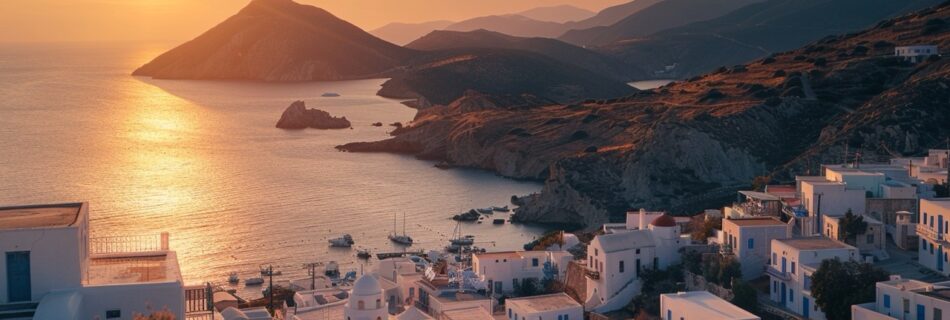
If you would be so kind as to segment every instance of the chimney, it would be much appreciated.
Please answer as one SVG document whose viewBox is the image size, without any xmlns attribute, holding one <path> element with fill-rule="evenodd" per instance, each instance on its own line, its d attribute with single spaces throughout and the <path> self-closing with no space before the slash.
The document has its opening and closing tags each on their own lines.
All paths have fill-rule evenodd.
<svg viewBox="0 0 950 320">
<path fill-rule="evenodd" d="M 644 208 L 640 208 L 639 213 L 639 229 L 645 229 L 646 211 Z"/>
</svg>

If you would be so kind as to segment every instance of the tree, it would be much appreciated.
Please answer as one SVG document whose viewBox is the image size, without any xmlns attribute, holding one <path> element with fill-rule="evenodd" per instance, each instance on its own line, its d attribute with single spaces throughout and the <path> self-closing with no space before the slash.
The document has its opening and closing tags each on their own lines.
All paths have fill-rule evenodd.
<svg viewBox="0 0 950 320">
<path fill-rule="evenodd" d="M 863 216 L 855 215 L 850 208 L 848 209 L 844 217 L 841 218 L 839 224 L 839 235 L 838 233 L 839 240 L 843 240 L 847 243 L 854 244 L 858 235 L 865 233 L 867 228 L 867 223 L 863 220 Z"/>
<path fill-rule="evenodd" d="M 738 279 L 733 279 L 732 286 L 733 296 L 731 303 L 751 313 L 756 314 L 758 313 L 758 308 L 757 293 L 754 287 L 747 283 Z"/>
<path fill-rule="evenodd" d="M 678 283 L 683 282 L 683 273 L 682 265 L 672 265 L 663 270 L 651 269 L 644 269 L 642 273 L 642 283 L 641 292 L 633 301 L 634 306 L 641 312 L 645 312 L 651 315 L 658 315 L 660 311 L 659 308 L 660 304 L 659 299 L 660 295 L 666 293 L 673 293 L 683 290 Z"/>
<path fill-rule="evenodd" d="M 767 176 L 757 176 L 753 179 L 752 186 L 752 190 L 761 192 L 765 191 L 766 187 L 771 181 L 771 177 Z"/>
<path fill-rule="evenodd" d="M 875 286 L 877 282 L 887 280 L 889 274 L 868 263 L 852 261 L 843 262 L 836 258 L 823 260 L 820 266 L 811 276 L 811 293 L 815 300 L 816 305 L 821 308 L 828 320 L 844 320 L 851 319 L 851 305 L 874 301 L 875 295 Z"/>
<path fill-rule="evenodd" d="M 721 259 L 719 271 L 718 283 L 724 287 L 724 288 L 729 289 L 732 287 L 733 280 L 737 279 L 741 279 L 741 266 L 739 262 L 732 256 Z"/>
<path fill-rule="evenodd" d="M 714 236 L 714 229 L 722 229 L 722 218 L 716 218 L 700 219 L 698 216 L 691 221 L 691 238 L 696 241 L 704 242 L 710 237 Z"/>
</svg>

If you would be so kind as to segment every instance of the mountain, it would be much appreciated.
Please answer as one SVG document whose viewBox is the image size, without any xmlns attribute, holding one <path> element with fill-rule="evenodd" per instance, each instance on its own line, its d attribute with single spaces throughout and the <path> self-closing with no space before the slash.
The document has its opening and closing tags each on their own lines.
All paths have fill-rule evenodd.
<svg viewBox="0 0 950 320">
<path fill-rule="evenodd" d="M 370 34 L 387 41 L 399 45 L 405 45 L 435 30 L 443 29 L 452 24 L 452 21 L 443 20 L 418 23 L 390 23 L 382 27 L 370 31 Z"/>
<path fill-rule="evenodd" d="M 522 38 L 485 30 L 478 30 L 469 32 L 447 31 L 435 31 L 406 45 L 407 48 L 423 51 L 468 48 L 493 48 L 519 50 L 533 52 L 549 57 L 562 63 L 574 65 L 594 72 L 598 74 L 608 76 L 623 81 L 647 75 L 643 71 L 629 65 L 625 64 L 614 58 L 553 39 L 545 38 Z"/>
<path fill-rule="evenodd" d="M 295 3 L 289 0 L 253 0 L 235 15 L 195 38 L 163 54 L 136 70 L 133 75 L 175 79 L 229 79 L 275 81 L 335 80 L 366 77 L 391 69 L 414 54 L 414 52 L 379 39 L 319 8 Z"/>
<path fill-rule="evenodd" d="M 595 15 L 587 19 L 565 23 L 565 30 L 578 29 L 586 29 L 601 26 L 606 26 L 614 24 L 625 18 L 664 0 L 634 0 L 632 1 L 603 9 Z"/>
<path fill-rule="evenodd" d="M 456 31 L 470 31 L 482 29 L 498 32 L 514 36 L 529 37 L 540 37 L 555 38 L 564 32 L 565 28 L 563 24 L 554 22 L 534 20 L 520 15 L 512 14 L 506 15 L 493 15 L 474 18 L 455 23 L 445 28 L 445 30 Z"/>
<path fill-rule="evenodd" d="M 878 0 L 771 0 L 744 7 L 715 19 L 693 23 L 664 31 L 633 41 L 622 41 L 603 47 L 601 51 L 642 67 L 648 70 L 663 70 L 666 65 L 677 65 L 671 72 L 658 75 L 665 78 L 686 77 L 710 71 L 720 66 L 728 66 L 763 57 L 773 53 L 792 49 L 827 35 L 846 33 L 866 28 L 883 19 L 938 4 L 940 0 L 914 0 L 900 1 Z"/>
<path fill-rule="evenodd" d="M 593 17 L 596 13 L 588 10 L 569 5 L 561 5 L 557 6 L 539 7 L 516 13 L 516 14 L 521 16 L 540 21 L 545 21 L 563 23 L 571 21 L 578 21 Z"/>
<path fill-rule="evenodd" d="M 636 90 L 622 82 L 597 73 L 532 52 L 494 48 L 464 48 L 438 51 L 421 54 L 410 63 L 411 67 L 384 83 L 379 95 L 386 97 L 407 99 L 420 98 L 424 101 L 421 105 L 436 104 L 445 105 L 462 96 L 470 90 L 492 95 L 515 95 L 528 94 L 564 103 L 580 100 L 586 97 L 613 97 L 631 94 Z"/>
<path fill-rule="evenodd" d="M 794 174 L 814 174 L 820 163 L 838 161 L 844 148 L 861 153 L 865 162 L 886 159 L 896 150 L 904 155 L 915 155 L 942 144 L 950 134 L 950 113 L 945 110 L 950 97 L 950 58 L 933 57 L 915 65 L 893 56 L 895 46 L 922 44 L 950 47 L 950 3 L 880 22 L 874 28 L 838 36 L 830 36 L 797 49 L 620 98 L 569 104 L 543 104 L 510 106 L 472 94 L 452 104 L 422 109 L 414 120 L 388 140 L 339 146 L 341 150 L 403 152 L 457 166 L 492 170 L 503 176 L 544 181 L 542 192 L 522 198 L 513 219 L 520 221 L 572 224 L 583 228 L 622 218 L 626 210 L 639 207 L 686 214 L 731 202 L 739 188 L 747 188 L 757 176 L 772 176 L 774 181 L 789 182 Z"/>
<path fill-rule="evenodd" d="M 698 21 L 706 20 L 718 17 L 742 7 L 763 0 L 665 0 L 652 5 L 624 18 L 618 22 L 607 26 L 599 26 L 591 28 L 570 30 L 559 37 L 560 40 L 582 46 L 597 46 L 609 44 L 621 40 L 632 39 L 652 34 L 656 32 Z"/>
</svg>

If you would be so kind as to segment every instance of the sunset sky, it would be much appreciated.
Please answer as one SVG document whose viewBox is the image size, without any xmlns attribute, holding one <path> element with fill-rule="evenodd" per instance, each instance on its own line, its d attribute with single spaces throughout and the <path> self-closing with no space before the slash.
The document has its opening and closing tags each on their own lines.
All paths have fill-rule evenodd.
<svg viewBox="0 0 950 320">
<path fill-rule="evenodd" d="M 0 42 L 96 41 L 180 41 L 190 39 L 240 10 L 249 0 L 2 0 L 0 4 Z M 461 0 L 297 0 L 301 2 L 318 6 L 369 31 L 390 22 L 419 22 L 444 19 L 456 21 L 483 15 L 511 13 L 542 6 L 568 4 L 594 11 L 630 0 L 481 0 L 477 1 Z"/>
</svg>

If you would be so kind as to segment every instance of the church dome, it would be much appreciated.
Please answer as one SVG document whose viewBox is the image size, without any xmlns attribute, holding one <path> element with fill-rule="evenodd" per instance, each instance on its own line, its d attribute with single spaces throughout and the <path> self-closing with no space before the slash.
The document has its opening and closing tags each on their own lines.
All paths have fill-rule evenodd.
<svg viewBox="0 0 950 320">
<path fill-rule="evenodd" d="M 377 295 L 381 294 L 382 290 L 380 285 L 376 278 L 372 276 L 368 275 L 363 275 L 354 283 L 352 291 L 352 296 L 364 296 Z"/>
<path fill-rule="evenodd" d="M 651 226 L 652 225 L 656 227 L 675 227 L 676 225 L 675 219 L 670 216 L 666 214 L 662 214 L 651 222 Z"/>
</svg>

